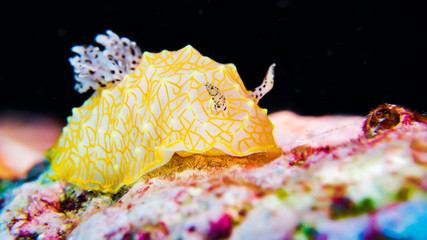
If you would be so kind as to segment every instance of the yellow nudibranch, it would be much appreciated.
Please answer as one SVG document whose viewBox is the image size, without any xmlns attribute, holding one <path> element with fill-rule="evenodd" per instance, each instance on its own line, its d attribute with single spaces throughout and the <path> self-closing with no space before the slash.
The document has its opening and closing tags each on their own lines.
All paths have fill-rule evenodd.
<svg viewBox="0 0 427 240">
<path fill-rule="evenodd" d="M 267 111 L 258 107 L 258 101 L 273 85 L 274 63 L 269 69 L 262 85 L 252 92 L 246 89 L 233 64 L 220 64 L 202 55 L 190 45 L 176 51 L 163 51 L 159 53 L 142 52 L 135 43 L 126 38 L 120 38 L 113 32 L 107 30 L 107 35 L 98 35 L 96 41 L 106 48 L 102 51 L 93 46 L 76 46 L 72 50 L 80 55 L 69 59 L 76 74 L 76 90 L 84 92 L 92 88 L 95 92 L 81 107 L 73 109 L 67 125 L 59 139 L 46 153 L 56 177 L 74 183 L 85 189 L 114 192 L 124 185 L 133 183 L 146 173 L 160 167 L 168 162 L 175 152 L 199 153 L 208 155 L 221 153 L 233 156 L 244 156 L 260 152 L 276 151 L 277 147 L 272 132 L 274 127 L 266 115 Z"/>
</svg>

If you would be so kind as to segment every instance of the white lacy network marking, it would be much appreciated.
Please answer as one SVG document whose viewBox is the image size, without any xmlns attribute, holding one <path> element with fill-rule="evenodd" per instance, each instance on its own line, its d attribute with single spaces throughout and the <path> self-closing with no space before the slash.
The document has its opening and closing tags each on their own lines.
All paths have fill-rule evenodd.
<svg viewBox="0 0 427 240">
<path fill-rule="evenodd" d="M 274 73 L 275 63 L 273 63 L 269 68 L 267 72 L 267 74 L 263 81 L 263 83 L 252 92 L 249 94 L 249 98 L 251 98 L 255 100 L 256 101 L 258 101 L 273 88 L 274 82 Z"/>
<path fill-rule="evenodd" d="M 127 38 L 121 38 L 110 30 L 108 30 L 106 35 L 99 34 L 96 38 L 97 42 L 106 48 L 101 52 L 99 48 L 91 45 L 85 46 L 73 46 L 72 51 L 80 55 L 69 59 L 71 64 L 74 68 L 76 82 L 75 89 L 81 93 L 85 92 L 91 88 L 96 89 L 100 87 L 104 87 L 108 84 L 117 82 L 122 80 L 125 74 L 128 74 L 135 70 L 142 58 L 142 52 L 135 42 L 131 41 Z"/>
</svg>

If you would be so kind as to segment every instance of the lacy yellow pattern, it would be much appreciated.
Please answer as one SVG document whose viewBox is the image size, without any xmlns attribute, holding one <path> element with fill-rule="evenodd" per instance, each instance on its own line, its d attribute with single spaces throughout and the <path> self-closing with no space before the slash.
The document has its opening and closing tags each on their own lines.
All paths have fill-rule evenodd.
<svg viewBox="0 0 427 240">
<path fill-rule="evenodd" d="M 202 55 L 189 45 L 178 51 L 163 51 L 159 53 L 144 53 L 140 64 L 134 72 L 125 76 L 123 80 L 116 85 L 98 89 L 81 107 L 73 109 L 72 114 L 59 140 L 47 153 L 52 169 L 61 179 L 75 183 L 86 189 L 114 192 L 122 185 L 134 182 L 147 172 L 166 164 L 175 152 L 180 151 L 195 153 L 203 153 L 211 149 L 218 150 L 232 156 L 244 156 L 252 153 L 277 149 L 272 132 L 273 127 L 266 114 L 266 110 L 259 107 L 257 103 L 248 97 L 248 93 L 233 64 L 220 64 Z M 213 103 L 205 85 L 208 81 L 221 91 L 227 102 L 227 109 L 215 113 L 212 109 Z"/>
</svg>

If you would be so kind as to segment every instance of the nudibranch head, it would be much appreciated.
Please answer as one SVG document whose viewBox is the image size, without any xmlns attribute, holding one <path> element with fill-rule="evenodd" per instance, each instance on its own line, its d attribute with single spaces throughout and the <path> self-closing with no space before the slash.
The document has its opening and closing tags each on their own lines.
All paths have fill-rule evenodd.
<svg viewBox="0 0 427 240">
<path fill-rule="evenodd" d="M 133 183 L 146 173 L 167 163 L 175 152 L 206 153 L 210 150 L 219 151 L 232 156 L 243 156 L 277 148 L 272 132 L 273 126 L 266 115 L 266 111 L 258 106 L 259 97 L 253 97 L 252 91 L 247 91 L 233 64 L 220 64 L 202 55 L 189 45 L 177 51 L 163 51 L 159 53 L 144 52 L 134 70 L 124 74 L 121 79 L 113 84 L 108 84 L 88 78 L 84 79 L 84 84 L 77 90 L 93 88 L 95 92 L 81 107 L 73 109 L 67 125 L 58 141 L 46 154 L 51 162 L 51 168 L 63 180 L 69 181 L 89 190 L 98 190 L 106 192 L 115 192 L 123 185 Z M 80 73 L 86 71 L 81 56 L 70 60 L 80 67 L 76 74 L 77 79 Z M 115 75 L 120 69 L 127 70 L 132 67 L 120 68 L 121 62 L 112 58 Z M 108 48 L 101 53 L 98 48 L 98 54 L 109 55 Z M 103 76 L 113 79 L 117 76 Z M 104 67 L 104 73 L 110 71 Z M 79 52 L 85 53 L 81 48 Z M 85 67 L 91 68 L 93 64 Z"/>
</svg>

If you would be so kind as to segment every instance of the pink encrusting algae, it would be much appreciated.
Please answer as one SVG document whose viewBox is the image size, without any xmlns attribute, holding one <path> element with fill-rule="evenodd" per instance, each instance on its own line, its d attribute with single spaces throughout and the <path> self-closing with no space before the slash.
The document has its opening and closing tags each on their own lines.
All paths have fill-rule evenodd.
<svg viewBox="0 0 427 240">
<path fill-rule="evenodd" d="M 124 238 L 145 239 L 179 238 L 186 239 L 202 238 L 211 239 L 267 239 L 305 237 L 350 239 L 355 236 L 422 239 L 425 234 L 422 228 L 426 223 L 424 216 L 427 209 L 426 196 L 427 126 L 423 122 L 413 120 L 397 125 L 370 138 L 361 135 L 337 145 L 322 148 L 306 146 L 285 152 L 283 156 L 261 166 L 234 165 L 227 167 L 207 167 L 200 169 L 187 169 L 172 176 L 158 176 L 137 183 L 126 192 L 115 195 L 101 195 L 83 191 L 62 182 L 44 183 L 40 181 L 27 183 L 13 190 L 13 197 L 6 201 L 0 219 L 2 226 L 7 226 L 0 234 L 2 238 L 17 236 L 58 236 L 76 239 L 120 239 Z"/>
</svg>

